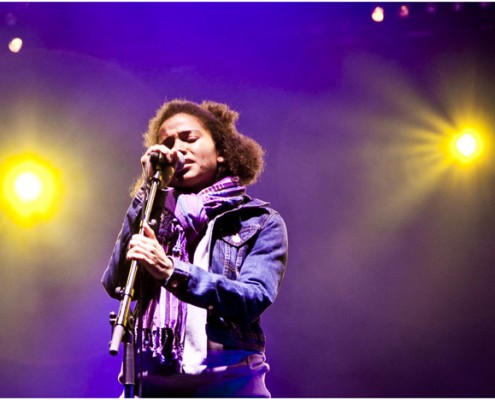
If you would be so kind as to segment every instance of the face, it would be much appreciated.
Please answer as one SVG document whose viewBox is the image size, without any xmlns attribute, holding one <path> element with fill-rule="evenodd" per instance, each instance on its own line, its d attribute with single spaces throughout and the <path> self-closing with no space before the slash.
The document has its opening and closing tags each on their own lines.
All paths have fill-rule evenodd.
<svg viewBox="0 0 495 400">
<path fill-rule="evenodd" d="M 159 130 L 159 137 L 160 143 L 171 149 L 179 150 L 183 155 L 185 159 L 184 166 L 181 171 L 177 172 L 175 178 L 171 181 L 171 186 L 186 191 L 196 193 L 214 183 L 216 178 L 217 166 L 218 162 L 223 162 L 223 157 L 218 155 L 215 144 L 209 131 L 205 129 L 203 125 L 199 119 L 189 114 L 181 113 L 175 115 L 164 121 Z"/>
</svg>

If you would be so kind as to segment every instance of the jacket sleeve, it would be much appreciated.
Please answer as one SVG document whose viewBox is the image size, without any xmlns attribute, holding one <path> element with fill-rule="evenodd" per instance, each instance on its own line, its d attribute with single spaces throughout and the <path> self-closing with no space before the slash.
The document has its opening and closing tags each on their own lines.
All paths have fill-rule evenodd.
<svg viewBox="0 0 495 400">
<path fill-rule="evenodd" d="M 243 262 L 237 280 L 230 279 L 223 275 L 209 272 L 189 263 L 174 259 L 174 272 L 167 282 L 165 287 L 180 299 L 201 308 L 206 308 L 211 312 L 227 320 L 244 323 L 250 323 L 257 319 L 267 307 L 273 303 L 278 293 L 286 269 L 288 250 L 288 237 L 285 222 L 278 213 L 272 212 L 265 221 Z"/>
<path fill-rule="evenodd" d="M 110 296 L 114 298 L 120 299 L 120 295 L 116 293 L 116 289 L 125 287 L 129 273 L 131 262 L 126 261 L 127 248 L 132 235 L 139 232 L 144 204 L 145 194 L 142 188 L 133 199 L 126 213 L 121 229 L 119 233 L 110 259 L 101 279 L 102 285 Z M 140 279 L 147 280 L 142 284 L 148 284 L 153 278 L 143 270 L 143 273 L 138 273 L 134 287 L 138 287 Z M 162 201 L 165 195 L 162 191 L 158 191 L 155 199 L 155 203 Z M 155 210 L 150 217 L 152 218 L 157 217 Z"/>
</svg>

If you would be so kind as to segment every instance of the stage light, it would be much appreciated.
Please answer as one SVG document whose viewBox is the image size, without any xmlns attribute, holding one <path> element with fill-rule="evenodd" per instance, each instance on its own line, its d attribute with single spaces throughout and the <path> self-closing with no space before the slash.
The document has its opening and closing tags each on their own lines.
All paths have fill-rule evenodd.
<svg viewBox="0 0 495 400">
<path fill-rule="evenodd" d="M 401 5 L 399 9 L 399 17 L 405 18 L 405 17 L 409 16 L 410 10 L 409 12 L 409 7 L 406 5 Z"/>
<path fill-rule="evenodd" d="M 377 6 L 373 11 L 371 16 L 374 22 L 382 22 L 384 19 L 384 9 L 381 7 Z"/>
<path fill-rule="evenodd" d="M 480 135 L 472 129 L 467 129 L 452 137 L 450 144 L 451 155 L 455 158 L 454 159 L 463 163 L 469 163 L 479 158 L 483 151 L 483 141 Z"/>
<path fill-rule="evenodd" d="M 2 196 L 1 200 L 2 206 L 16 223 L 27 226 L 33 225 L 40 221 L 49 219 L 54 216 L 57 210 L 57 199 L 62 192 L 62 188 L 59 170 L 47 161 L 34 154 L 22 154 L 24 155 L 13 156 L 5 160 L 0 167 L 0 176 L 2 191 Z"/>
<path fill-rule="evenodd" d="M 41 179 L 37 174 L 30 171 L 20 173 L 15 180 L 14 187 L 17 198 L 23 203 L 30 203 L 40 198 L 42 194 L 43 190 L 43 183 Z"/>
<path fill-rule="evenodd" d="M 9 42 L 8 47 L 11 52 L 16 53 L 20 52 L 21 48 L 22 50 L 23 43 L 22 39 L 18 37 L 16 37 Z"/>
</svg>

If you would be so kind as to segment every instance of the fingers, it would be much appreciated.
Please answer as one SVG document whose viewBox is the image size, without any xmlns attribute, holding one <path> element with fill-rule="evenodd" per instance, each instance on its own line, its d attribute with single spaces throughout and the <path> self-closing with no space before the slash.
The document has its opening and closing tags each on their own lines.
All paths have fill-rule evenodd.
<svg viewBox="0 0 495 400">
<path fill-rule="evenodd" d="M 148 264 L 153 263 L 153 244 L 150 239 L 145 237 L 146 236 L 136 234 L 132 236 L 131 241 L 130 239 L 127 255 L 127 260 L 131 260 L 142 261 Z"/>
<path fill-rule="evenodd" d="M 143 225 L 143 234 L 136 234 L 131 237 L 128 250 L 126 257 L 128 261 L 134 260 L 138 262 L 140 266 L 144 267 L 151 275 L 157 279 L 165 279 L 169 277 L 173 270 L 173 264 L 169 257 L 167 257 L 163 248 L 159 243 L 152 228 L 145 222 Z"/>
<path fill-rule="evenodd" d="M 166 145 L 162 145 L 156 144 L 158 145 L 153 145 L 149 147 L 141 158 L 141 163 L 144 165 L 149 161 L 151 153 L 160 153 L 163 155 L 164 159 L 168 164 L 175 165 L 179 161 L 179 157 L 177 149 L 171 149 L 165 146 Z"/>
<path fill-rule="evenodd" d="M 161 249 L 161 247 L 157 240 L 154 232 L 147 222 L 143 222 L 143 234 L 134 234 L 131 238 L 129 243 L 128 254 L 129 259 L 129 254 L 134 255 L 142 256 L 151 255 L 157 251 L 157 249 Z M 151 259 L 153 257 L 148 257 Z"/>
<path fill-rule="evenodd" d="M 141 163 L 143 171 L 144 176 L 146 177 L 150 177 L 153 173 L 153 168 L 151 168 L 150 158 L 151 154 L 151 153 L 156 152 L 164 154 L 166 154 L 166 147 L 162 145 L 153 145 L 148 148 L 141 158 Z"/>
<path fill-rule="evenodd" d="M 152 175 L 153 171 L 150 164 L 150 159 L 151 153 L 162 153 L 164 164 L 173 166 L 177 165 L 179 161 L 184 156 L 178 154 L 178 150 L 174 148 L 172 150 L 164 145 L 157 144 L 149 147 L 140 159 L 142 166 L 144 176 L 148 177 Z"/>
<path fill-rule="evenodd" d="M 143 232 L 145 236 L 145 237 L 156 240 L 156 236 L 154 231 L 149 225 L 146 221 L 145 221 L 143 225 Z"/>
</svg>

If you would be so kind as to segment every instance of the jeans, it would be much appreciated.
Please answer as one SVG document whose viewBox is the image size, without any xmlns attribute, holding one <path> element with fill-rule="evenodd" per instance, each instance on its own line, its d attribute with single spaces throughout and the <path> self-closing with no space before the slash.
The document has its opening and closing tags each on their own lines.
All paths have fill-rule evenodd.
<svg viewBox="0 0 495 400">
<path fill-rule="evenodd" d="M 265 384 L 265 375 L 269 370 L 269 366 L 265 361 L 265 356 L 261 353 L 252 353 L 235 364 L 221 366 L 213 364 L 208 364 L 208 368 L 199 375 L 181 374 L 166 375 L 150 374 L 143 376 L 141 383 L 141 397 L 172 397 L 176 398 L 195 397 L 258 397 L 267 398 L 272 397 Z"/>
</svg>

